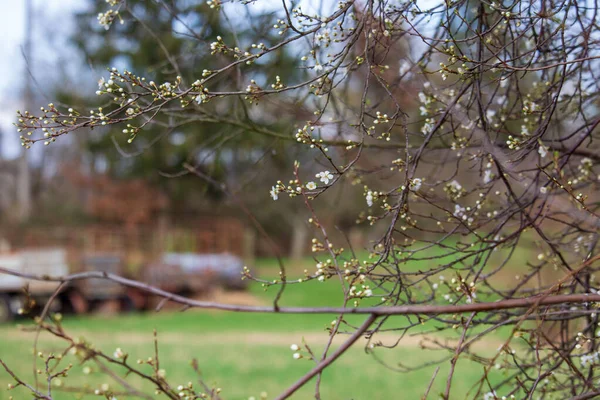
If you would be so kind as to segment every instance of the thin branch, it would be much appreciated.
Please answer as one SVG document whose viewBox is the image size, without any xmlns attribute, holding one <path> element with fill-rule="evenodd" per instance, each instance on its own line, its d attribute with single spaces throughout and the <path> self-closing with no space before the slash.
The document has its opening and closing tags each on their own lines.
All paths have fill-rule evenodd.
<svg viewBox="0 0 600 400">
<path fill-rule="evenodd" d="M 323 370 L 337 359 L 357 341 L 375 320 L 378 317 L 372 313 L 355 332 L 334 352 L 330 356 L 323 360 L 295 383 L 278 396 L 275 400 L 282 400 L 288 398 L 305 384 L 312 378 Z"/>
<path fill-rule="evenodd" d="M 600 294 L 539 295 L 523 298 L 502 300 L 498 301 L 456 305 L 419 305 L 387 306 L 356 308 L 330 307 L 276 307 L 235 305 L 196 300 L 177 295 L 138 281 L 125 278 L 115 274 L 96 271 L 91 271 L 73 274 L 60 277 L 43 276 L 23 273 L 0 267 L 0 273 L 41 281 L 70 282 L 94 278 L 110 280 L 128 287 L 136 288 L 152 294 L 167 298 L 173 302 L 189 306 L 194 308 L 211 309 L 239 312 L 298 314 L 372 314 L 376 316 L 391 315 L 431 315 L 493 311 L 565 304 L 577 304 L 595 302 L 600 302 Z"/>
</svg>

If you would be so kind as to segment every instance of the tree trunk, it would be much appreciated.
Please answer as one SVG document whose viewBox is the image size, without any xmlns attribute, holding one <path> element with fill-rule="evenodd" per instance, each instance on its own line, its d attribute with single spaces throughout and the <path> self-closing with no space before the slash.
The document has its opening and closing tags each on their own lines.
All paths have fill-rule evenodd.
<svg viewBox="0 0 600 400">
<path fill-rule="evenodd" d="M 291 246 L 290 253 L 290 259 L 296 260 L 302 258 L 305 254 L 309 234 L 309 230 L 305 220 L 300 217 L 296 217 L 293 226 Z"/>
</svg>

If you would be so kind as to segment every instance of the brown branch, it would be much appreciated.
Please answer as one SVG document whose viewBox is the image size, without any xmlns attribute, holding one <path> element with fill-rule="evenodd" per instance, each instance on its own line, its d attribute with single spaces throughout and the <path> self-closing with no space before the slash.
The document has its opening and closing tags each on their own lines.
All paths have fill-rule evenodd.
<svg viewBox="0 0 600 400">
<path fill-rule="evenodd" d="M 423 396 L 422 396 L 421 400 L 426 400 L 432 387 L 436 377 L 440 369 L 439 365 L 435 370 L 431 378 L 427 388 Z"/>
<path fill-rule="evenodd" d="M 52 400 L 52 397 L 43 394 L 34 388 L 17 377 L 15 373 L 6 365 L 2 359 L 0 359 L 0 363 L 6 371 L 18 384 L 23 386 L 30 390 L 32 393 L 37 399 Z"/>
<path fill-rule="evenodd" d="M 173 302 L 196 308 L 213 309 L 238 312 L 304 314 L 372 314 L 377 316 L 390 315 L 430 315 L 495 311 L 502 310 L 556 305 L 565 303 L 576 304 L 594 302 L 600 302 L 600 294 L 593 294 L 545 295 L 503 300 L 494 302 L 487 302 L 457 305 L 417 305 L 387 306 L 356 308 L 332 307 L 281 307 L 277 309 L 273 307 L 236 305 L 213 302 L 195 300 L 171 293 L 141 282 L 125 278 L 114 274 L 94 271 L 73 274 L 60 277 L 42 276 L 23 273 L 0 267 L 0 273 L 17 276 L 28 279 L 44 281 L 70 282 L 94 278 L 110 280 L 128 287 L 136 288 L 152 294 L 167 298 Z"/>
<path fill-rule="evenodd" d="M 443 398 L 447 400 L 450 398 L 450 391 L 451 387 L 452 379 L 454 375 L 455 367 L 459 357 L 464 347 L 463 345 L 465 340 L 468 329 L 476 313 L 472 313 L 471 315 L 464 325 L 462 334 L 459 342 L 456 347 L 454 357 L 450 361 L 451 364 L 449 373 L 447 379 L 446 388 L 444 393 Z"/>
<path fill-rule="evenodd" d="M 375 320 L 378 317 L 372 313 L 359 328 L 333 353 L 327 358 L 322 361 L 316 366 L 276 398 L 275 400 L 282 400 L 288 398 L 305 384 L 312 378 L 323 370 L 337 359 L 357 341 Z"/>
<path fill-rule="evenodd" d="M 597 397 L 600 396 L 600 391 L 593 391 L 595 392 L 590 392 L 567 399 L 568 400 L 583 400 L 592 399 Z"/>
</svg>

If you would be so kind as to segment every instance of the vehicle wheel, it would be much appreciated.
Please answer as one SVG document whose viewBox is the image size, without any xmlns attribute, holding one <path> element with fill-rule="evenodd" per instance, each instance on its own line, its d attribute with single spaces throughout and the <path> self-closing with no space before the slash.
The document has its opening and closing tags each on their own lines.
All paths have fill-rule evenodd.
<svg viewBox="0 0 600 400">
<path fill-rule="evenodd" d="M 120 299 L 120 311 L 123 312 L 127 313 L 136 311 L 136 306 L 134 300 L 133 300 L 128 296 L 126 295 Z"/>
<path fill-rule="evenodd" d="M 120 299 L 110 298 L 109 299 L 105 299 L 97 301 L 93 308 L 92 308 L 94 312 L 106 315 L 114 315 L 120 313 L 121 309 Z"/>
<path fill-rule="evenodd" d="M 0 295 L 0 323 L 2 323 L 10 321 L 14 318 L 14 315 L 11 309 L 10 304 L 10 297 L 5 295 Z"/>
<path fill-rule="evenodd" d="M 85 297 L 77 290 L 70 290 L 66 295 L 68 302 L 68 310 L 76 314 L 82 314 L 87 313 L 90 307 L 89 303 Z"/>
<path fill-rule="evenodd" d="M 132 303 L 134 310 L 147 310 L 149 306 L 149 294 L 145 293 L 140 290 L 132 288 L 127 288 L 126 293 L 126 298 Z"/>
</svg>

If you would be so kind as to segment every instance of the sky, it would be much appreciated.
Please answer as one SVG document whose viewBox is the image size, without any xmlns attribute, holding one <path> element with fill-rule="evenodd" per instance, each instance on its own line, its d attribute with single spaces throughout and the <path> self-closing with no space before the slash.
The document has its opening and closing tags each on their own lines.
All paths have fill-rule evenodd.
<svg viewBox="0 0 600 400">
<path fill-rule="evenodd" d="M 20 140 L 15 128 L 12 124 L 16 117 L 16 110 L 22 109 L 21 96 L 25 71 L 25 64 L 22 52 L 25 30 L 25 0 L 0 0 L 0 15 L 4 16 L 0 29 L 0 130 L 3 134 L 0 138 L 0 157 L 11 158 L 18 156 L 20 149 Z M 33 47 L 33 76 L 43 84 L 59 61 L 57 53 L 51 50 L 55 46 L 64 46 L 66 42 L 66 37 L 73 25 L 73 13 L 81 9 L 84 4 L 83 0 L 32 0 L 34 8 L 32 37 L 34 38 Z M 34 89 L 40 97 L 45 97 L 38 87 Z"/>
<path fill-rule="evenodd" d="M 3 22 L 0 26 L 0 37 L 2 37 L 2 42 L 0 48 L 0 88 L 0 128 L 3 134 L 0 140 L 0 150 L 8 156 L 14 156 L 14 151 L 10 151 L 8 147 L 12 150 L 14 140 L 10 140 L 7 136 L 17 131 L 10 124 L 14 119 L 15 111 L 18 107 L 19 96 L 14 91 L 18 91 L 20 86 L 19 75 L 22 69 L 22 57 L 20 54 L 20 43 L 22 42 L 24 22 L 24 2 L 0 1 L 0 12 L 3 17 Z"/>
</svg>

